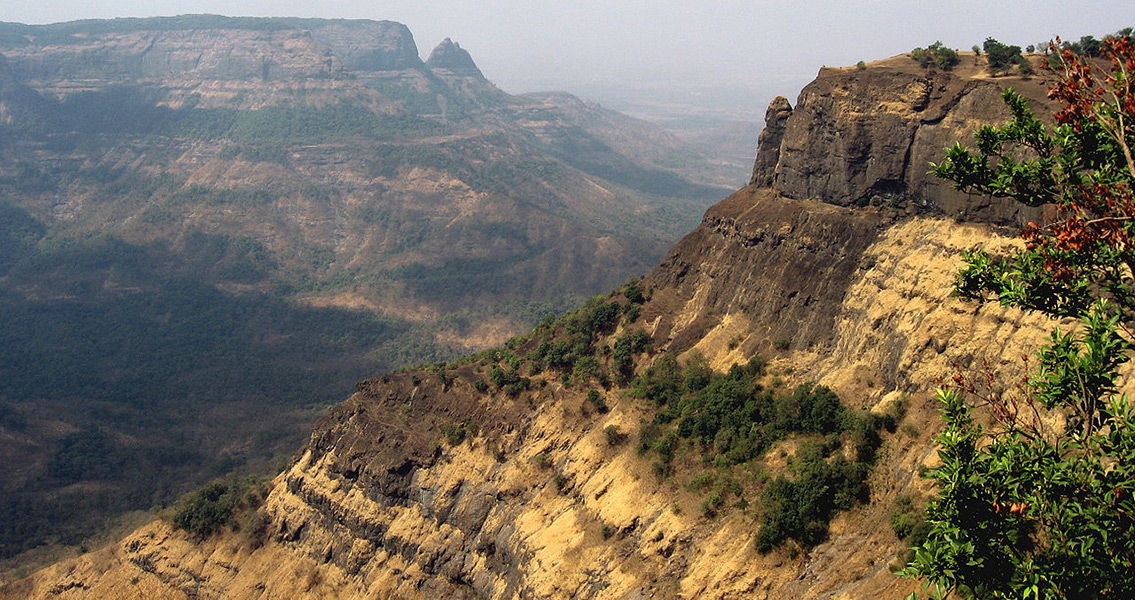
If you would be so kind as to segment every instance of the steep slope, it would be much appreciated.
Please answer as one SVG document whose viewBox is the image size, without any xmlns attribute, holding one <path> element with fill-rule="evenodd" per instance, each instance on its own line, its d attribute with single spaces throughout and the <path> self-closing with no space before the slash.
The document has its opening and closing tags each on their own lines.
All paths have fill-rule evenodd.
<svg viewBox="0 0 1135 600">
<path fill-rule="evenodd" d="M 482 377 L 468 364 L 451 371 L 448 387 L 434 374 L 407 374 L 372 380 L 320 422 L 297 462 L 274 482 L 264 510 L 269 519 L 264 546 L 254 549 L 237 533 L 200 544 L 158 522 L 97 554 L 60 566 L 9 589 L 35 598 L 52 590 L 133 596 L 256 598 L 263 594 L 297 597 L 590 597 L 861 597 L 882 593 L 901 597 L 911 587 L 886 569 L 902 546 L 886 525 L 891 502 L 898 492 L 919 494 L 916 468 L 932 457 L 933 380 L 955 362 L 1000 362 L 1031 348 L 1043 334 L 1038 322 L 1007 310 L 979 311 L 948 299 L 952 272 L 948 258 L 991 235 L 985 227 L 919 217 L 879 230 L 871 242 L 816 258 L 813 249 L 845 243 L 846 228 L 829 226 L 844 217 L 868 231 L 875 220 L 848 209 L 782 199 L 749 187 L 725 202 L 648 280 L 655 288 L 641 315 L 656 340 L 655 355 L 696 346 L 715 365 L 728 365 L 767 343 L 767 329 L 776 322 L 791 339 L 814 342 L 809 349 L 779 351 L 772 371 L 788 381 L 820 378 L 859 408 L 884 407 L 901 396 L 909 396 L 908 426 L 888 436 L 872 482 L 872 502 L 835 520 L 828 541 L 798 557 L 782 550 L 763 556 L 754 549 L 755 509 L 728 508 L 709 519 L 697 508 L 703 496 L 686 488 L 702 468 L 695 462 L 660 481 L 629 443 L 611 445 L 604 432 L 611 425 L 634 436 L 653 410 L 647 403 L 616 392 L 606 393 L 609 413 L 589 412 L 585 386 L 566 387 L 558 380 L 516 397 L 476 392 L 473 384 Z M 765 268 L 768 253 L 807 260 L 819 272 L 843 273 L 843 298 L 826 303 L 825 316 L 803 323 L 777 318 L 778 289 L 792 289 L 800 274 Z M 733 280 L 694 273 L 677 259 L 729 255 L 737 266 Z M 444 426 L 467 422 L 472 441 L 451 447 L 445 440 Z M 758 216 L 786 210 L 793 216 L 771 236 Z M 727 301 L 755 283 L 773 290 L 768 299 Z"/>
<path fill-rule="evenodd" d="M 628 443 L 647 429 L 657 408 L 622 384 L 605 389 L 599 374 L 532 367 L 542 337 L 568 325 L 549 325 L 500 349 L 432 371 L 403 373 L 361 382 L 357 393 L 321 419 L 294 464 L 273 481 L 261 514 L 266 520 L 261 539 L 228 532 L 200 542 L 158 521 L 105 549 L 58 565 L 5 589 L 9 597 L 288 597 L 697 598 L 902 597 L 915 587 L 889 571 L 904 547 L 888 527 L 888 516 L 899 493 L 921 499 L 928 491 L 917 470 L 936 459 L 931 438 L 938 426 L 932 388 L 957 365 L 1021 372 L 1017 357 L 1036 348 L 1051 323 L 1009 309 L 968 305 L 949 296 L 958 255 L 978 243 L 1002 253 L 1017 243 L 992 226 L 929 214 L 909 215 L 899 207 L 846 206 L 840 195 L 798 199 L 752 184 L 715 206 L 639 286 L 649 297 L 636 313 L 630 287 L 612 296 L 627 312 L 620 329 L 599 323 L 595 362 L 617 382 L 616 358 L 621 338 L 642 327 L 652 339 L 652 350 L 637 357 L 636 374 L 672 355 L 696 363 L 699 355 L 720 372 L 757 354 L 771 361 L 762 385 L 775 389 L 810 380 L 829 385 L 851 406 L 882 414 L 901 401 L 907 408 L 901 424 L 884 438 L 869 480 L 870 501 L 834 518 L 825 541 L 808 550 L 791 544 L 761 555 L 752 543 L 762 510 L 759 491 L 807 445 L 805 437 L 790 437 L 755 462 L 708 467 L 694 447 L 681 446 L 668 476 Z M 872 140 L 875 120 L 864 116 L 853 126 L 837 120 L 816 131 L 855 131 Z M 532 379 L 527 387 L 491 389 L 484 379 L 501 380 L 517 366 Z M 864 81 L 856 71 L 822 73 L 834 90 Z M 712 503 L 703 474 L 733 483 L 720 491 L 729 501 Z M 908 80 L 929 76 L 911 63 L 891 63 Z M 876 87 L 875 105 L 891 101 L 889 85 Z M 929 206 L 942 201 L 930 185 L 923 189 Z M 601 304 L 584 307 L 591 321 Z M 891 130 L 893 121 L 884 115 L 881 130 Z M 597 391 L 607 411 L 588 395 Z"/>
<path fill-rule="evenodd" d="M 1034 102 L 1045 103 L 1045 83 L 1038 79 L 987 76 L 984 59 L 963 52 L 962 64 L 950 71 L 912 69 L 906 55 L 868 64 L 865 68 L 825 68 L 801 93 L 794 108 L 783 98 L 774 99 L 767 116 L 769 121 L 750 182 L 771 186 L 785 196 L 798 199 L 813 198 L 840 205 L 888 205 L 915 212 L 929 212 L 1000 224 L 1012 224 L 1027 219 L 1008 201 L 977 199 L 953 190 L 927 172 L 926 165 L 939 159 L 942 148 L 956 141 L 970 142 L 972 131 L 980 124 L 1007 120 L 1010 115 L 998 95 L 1008 86 Z"/>
<path fill-rule="evenodd" d="M 647 269 L 725 192 L 660 167 L 643 150 L 657 130 L 634 120 L 597 133 L 573 129 L 571 140 L 600 148 L 607 163 L 569 162 L 533 142 L 523 113 L 538 103 L 503 93 L 482 75 L 467 52 L 446 41 L 429 65 L 421 60 L 409 29 L 393 22 L 246 18 L 193 16 L 38 25 L 0 24 L 0 274 L 0 552 L 0 562 L 46 544 L 76 545 L 123 511 L 160 505 L 226 471 L 251 469 L 264 472 L 301 443 L 316 414 L 348 393 L 353 381 L 377 371 L 441 360 L 501 342 L 544 318 Z M 576 116 L 541 104 L 542 124 L 565 130 Z M 645 140 L 613 149 L 603 136 Z M 670 185 L 650 187 L 663 174 Z"/>
</svg>

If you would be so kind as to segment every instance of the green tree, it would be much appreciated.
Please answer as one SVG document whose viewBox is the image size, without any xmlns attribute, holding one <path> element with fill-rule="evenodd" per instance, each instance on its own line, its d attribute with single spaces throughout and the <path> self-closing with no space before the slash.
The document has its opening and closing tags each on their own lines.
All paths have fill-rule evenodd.
<svg viewBox="0 0 1135 600">
<path fill-rule="evenodd" d="M 949 70 L 959 62 L 959 58 L 955 50 L 945 46 L 940 41 L 936 41 L 927 48 L 915 48 L 911 53 L 912 58 L 917 61 L 923 67 L 927 67 L 936 66 L 944 70 Z"/>
<path fill-rule="evenodd" d="M 963 385 L 939 393 L 947 428 L 937 439 L 942 463 L 927 475 L 937 483 L 940 497 L 928 506 L 929 533 L 904 573 L 924 579 L 934 594 L 979 598 L 1133 598 L 1135 594 L 1135 409 L 1117 385 L 1118 372 L 1131 358 L 1135 317 L 1135 165 L 1130 147 L 1135 143 L 1135 88 L 1128 67 L 1135 62 L 1135 50 L 1129 38 L 1104 40 L 1102 53 L 1113 61 L 1108 73 L 1064 48 L 1056 57 L 1056 82 L 1049 95 L 1064 106 L 1056 116 L 1059 126 L 1052 131 L 1034 118 L 1022 98 L 1009 90 L 1003 96 L 1014 118 L 1002 127 L 982 127 L 976 134 L 976 152 L 955 144 L 934 172 L 965 190 L 1017 200 L 1032 206 L 1051 204 L 1060 210 L 1057 219 L 1043 225 L 1030 223 L 1023 232 L 1026 248 L 1006 258 L 996 258 L 978 250 L 968 255 L 955 287 L 958 295 L 975 300 L 991 300 L 1056 317 L 1077 317 L 1083 324 L 1069 333 L 1056 329 L 1038 357 L 1023 397 L 1014 399 L 997 393 L 998 386 Z M 991 425 L 979 425 L 966 398 L 978 395 L 991 414 Z M 1046 426 L 1045 414 L 1066 416 L 1064 426 Z"/>
<path fill-rule="evenodd" d="M 1006 72 L 1010 69 L 1012 65 L 1019 64 L 1024 60 L 1021 54 L 1021 48 L 1018 46 L 1011 46 L 1001 43 L 990 37 L 985 40 L 983 44 L 983 49 L 987 55 L 990 71 L 995 74 Z"/>
</svg>

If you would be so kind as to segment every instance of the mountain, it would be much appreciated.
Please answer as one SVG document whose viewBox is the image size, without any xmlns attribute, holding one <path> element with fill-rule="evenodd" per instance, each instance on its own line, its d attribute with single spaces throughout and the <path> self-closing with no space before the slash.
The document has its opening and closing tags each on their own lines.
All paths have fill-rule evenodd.
<svg viewBox="0 0 1135 600">
<path fill-rule="evenodd" d="M 237 506 L 236 524 L 193 536 L 161 519 L 98 551 L 66 561 L 4 588 L 9 597 L 319 597 L 852 598 L 907 595 L 916 585 L 893 574 L 906 548 L 893 525 L 915 514 L 931 491 L 917 472 L 936 460 L 933 436 L 940 426 L 932 390 L 961 365 L 1021 374 L 1020 355 L 1036 349 L 1049 328 L 1041 317 L 999 307 L 975 306 L 950 297 L 960 254 L 980 243 L 994 254 L 1018 244 L 1002 224 L 1025 216 L 981 199 L 967 199 L 925 177 L 915 158 L 967 136 L 975 124 L 1008 118 L 994 98 L 1007 85 L 1039 99 L 1040 83 L 1013 77 L 990 78 L 966 63 L 952 72 L 927 71 L 906 56 L 848 69 L 824 69 L 793 106 L 781 98 L 773 102 L 750 184 L 708 210 L 700 223 L 646 276 L 500 347 L 443 365 L 368 379 L 316 424 L 307 444 L 284 472 Z M 172 519 L 183 521 L 221 504 L 226 488 L 187 503 Z M 828 493 L 809 493 L 808 480 Z"/>
<path fill-rule="evenodd" d="M 0 434 L 0 561 L 52 543 L 74 546 L 128 511 L 160 506 L 226 472 L 269 472 L 299 445 L 318 414 L 348 393 L 355 379 L 408 365 L 437 362 L 489 347 L 650 267 L 727 189 L 697 176 L 703 161 L 651 126 L 572 99 L 574 107 L 504 93 L 483 76 L 467 52 L 448 40 L 423 62 L 409 30 L 397 22 L 234 18 L 193 15 L 44 25 L 0 24 Z"/>
<path fill-rule="evenodd" d="M 984 60 L 968 55 L 954 70 L 912 77 L 905 56 L 873 63 L 871 70 L 822 69 L 817 79 L 803 90 L 794 109 L 783 99 L 773 100 L 766 115 L 772 124 L 762 135 L 768 136 L 755 165 L 751 182 L 775 186 L 778 192 L 790 198 L 819 198 L 838 205 L 864 204 L 900 206 L 910 212 L 929 212 L 1000 224 L 1027 222 L 1027 215 L 1019 214 L 1011 201 L 977 199 L 951 189 L 928 172 L 924 165 L 940 160 L 941 149 L 957 140 L 967 140 L 976 124 L 1008 119 L 999 95 L 1007 79 L 989 77 Z M 1045 103 L 1045 84 L 1034 79 L 1013 80 L 1013 88 L 1034 103 Z"/>
</svg>

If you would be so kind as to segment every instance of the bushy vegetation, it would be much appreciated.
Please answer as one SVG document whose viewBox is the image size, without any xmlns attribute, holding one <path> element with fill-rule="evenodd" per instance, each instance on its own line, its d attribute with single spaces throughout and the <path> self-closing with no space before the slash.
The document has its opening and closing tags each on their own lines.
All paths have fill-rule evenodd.
<svg viewBox="0 0 1135 600">
<path fill-rule="evenodd" d="M 692 440 L 703 449 L 709 462 L 724 466 L 748 461 L 762 454 L 773 442 L 795 432 L 825 435 L 843 430 L 846 412 L 833 392 L 824 386 L 802 385 L 789 394 L 776 395 L 756 382 L 764 375 L 764 361 L 756 357 L 745 365 L 736 365 L 726 374 L 716 374 L 696 355 L 683 367 L 672 357 L 664 357 L 634 381 L 633 393 L 654 403 L 659 409 L 654 418 L 654 425 L 674 425 L 673 431 L 679 438 Z"/>
<path fill-rule="evenodd" d="M 175 525 L 200 539 L 209 537 L 220 528 L 226 526 L 239 529 L 237 517 L 244 513 L 257 510 L 265 498 L 265 489 L 263 483 L 253 480 L 230 479 L 211 483 L 192 494 L 178 505 L 171 518 Z"/>
<path fill-rule="evenodd" d="M 867 478 L 869 463 L 846 460 L 842 455 L 831 456 L 839 445 L 821 442 L 805 445 L 793 461 L 793 478 L 779 477 L 769 483 L 762 495 L 762 504 L 765 508 L 755 542 L 759 551 L 768 552 L 785 540 L 791 539 L 808 548 L 825 540 L 831 517 L 839 511 L 849 509 L 857 503 L 868 500 Z"/>
<path fill-rule="evenodd" d="M 946 47 L 939 41 L 937 41 L 925 48 L 918 47 L 911 51 L 911 57 L 924 68 L 935 67 L 945 70 L 948 70 L 959 63 L 959 58 L 956 50 Z"/>
<path fill-rule="evenodd" d="M 536 332 L 528 345 L 534 347 L 524 357 L 530 364 L 533 373 L 551 370 L 560 373 L 565 382 L 585 382 L 595 379 L 608 386 L 612 380 L 627 381 L 633 373 L 635 356 L 650 350 L 651 339 L 643 330 L 628 327 L 637 317 L 638 307 L 646 300 L 637 282 L 630 282 L 619 291 L 626 301 L 596 296 L 587 301 L 584 306 L 553 323 L 546 324 Z M 614 342 L 613 349 L 605 346 L 601 349 L 596 345 L 600 337 L 612 334 L 620 323 L 624 323 L 624 329 Z"/>
<path fill-rule="evenodd" d="M 104 432 L 93 429 L 86 429 L 69 434 L 62 439 L 47 463 L 47 474 L 64 485 L 81 481 L 102 480 L 117 477 L 121 470 L 126 467 L 129 456 L 114 444 Z"/>
<path fill-rule="evenodd" d="M 849 412 L 831 389 L 806 383 L 787 393 L 776 393 L 759 383 L 765 374 L 765 362 L 756 356 L 744 365 L 735 365 L 725 374 L 715 373 L 696 353 L 683 366 L 671 356 L 663 357 L 633 381 L 633 394 L 658 406 L 652 423 L 643 424 L 637 448 L 641 454 L 655 453 L 654 472 L 661 477 L 670 477 L 677 452 L 684 446 L 701 454 L 703 463 L 722 469 L 758 459 L 777 442 L 792 434 L 808 438 L 792 463 L 792 477 L 780 476 L 766 485 L 761 496 L 761 525 L 756 537 L 757 548 L 765 553 L 789 538 L 808 548 L 825 538 L 829 520 L 835 513 L 867 498 L 866 475 L 881 442 L 880 429 L 895 429 L 896 415 L 879 416 Z M 727 491 L 721 488 L 709 496 L 703 504 L 703 513 L 711 517 L 723 506 Z M 694 478 L 689 485 L 697 489 L 715 478 L 707 473 Z"/>
<path fill-rule="evenodd" d="M 1024 74 L 1031 74 L 1032 69 L 1027 60 L 1021 53 L 1022 49 L 1018 46 L 1003 44 L 990 37 L 984 41 L 982 47 L 986 55 L 990 71 L 994 75 L 1006 73 L 1015 66 Z"/>
<path fill-rule="evenodd" d="M 939 392 L 946 428 L 938 438 L 942 463 L 928 472 L 941 496 L 927 507 L 928 534 L 904 573 L 925 579 L 936 597 L 996 598 L 1132 598 L 1135 592 L 1135 408 L 1120 382 L 1135 346 L 1129 324 L 1135 321 L 1135 158 L 1135 106 L 1130 101 L 1135 89 L 1129 66 L 1135 62 L 1135 43 L 1127 36 L 1104 40 L 1102 53 L 1112 64 L 1104 71 L 1099 62 L 1062 49 L 1054 58 L 1056 80 L 1048 95 L 1062 104 L 1052 131 L 1033 115 L 1026 101 L 1010 89 L 1002 95 L 1014 118 L 1008 124 L 978 129 L 976 151 L 955 144 L 934 171 L 967 192 L 1010 198 L 1030 206 L 1052 205 L 1052 220 L 1024 228 L 1025 247 L 1004 258 L 978 250 L 968 255 L 955 287 L 958 295 L 976 301 L 993 301 L 1060 319 L 1079 319 L 1079 327 L 1068 333 L 1057 328 L 1039 352 L 1020 395 L 1002 393 L 998 375 L 959 373 L 956 386 Z M 1058 416 L 1061 423 L 1053 428 L 1045 413 Z"/>
<path fill-rule="evenodd" d="M 925 540 L 931 526 L 926 519 L 925 508 L 918 506 L 910 496 L 904 494 L 899 496 L 894 500 L 889 517 L 889 523 L 896 536 L 906 544 L 908 550 L 902 554 L 903 559 L 902 564 L 909 562 L 914 557 L 914 549 L 921 545 Z"/>
</svg>

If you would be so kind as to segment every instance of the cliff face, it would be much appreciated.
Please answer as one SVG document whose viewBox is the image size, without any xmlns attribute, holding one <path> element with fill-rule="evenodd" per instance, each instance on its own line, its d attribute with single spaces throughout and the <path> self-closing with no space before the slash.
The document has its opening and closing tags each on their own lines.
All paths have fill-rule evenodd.
<svg viewBox="0 0 1135 600">
<path fill-rule="evenodd" d="M 43 46 L 36 44 L 21 45 L 2 49 L 14 72 L 23 82 L 47 95 L 65 98 L 81 92 L 100 90 L 115 86 L 161 88 L 160 102 L 177 107 L 191 97 L 202 106 L 222 105 L 252 107 L 262 106 L 280 86 L 305 81 L 316 81 L 315 89 L 329 90 L 344 87 L 346 74 L 339 58 L 304 31 L 186 30 L 122 32 L 73 39 L 68 43 Z"/>
<path fill-rule="evenodd" d="M 328 46 L 335 55 L 341 59 L 345 68 L 354 72 L 396 71 L 422 68 L 422 63 L 411 32 L 404 24 L 388 21 L 321 21 L 311 28 L 312 38 Z"/>
<path fill-rule="evenodd" d="M 971 143 L 973 130 L 977 125 L 1007 121 L 1010 115 L 998 95 L 1008 86 L 1043 106 L 1044 86 L 1039 80 L 1010 77 L 989 79 L 971 57 L 964 57 L 962 64 L 950 72 L 921 70 L 905 55 L 858 68 L 825 68 L 801 93 L 794 108 L 789 109 L 781 97 L 773 101 L 767 117 L 768 123 L 758 151 L 752 183 L 769 184 L 783 196 L 799 199 L 810 198 L 838 205 L 867 204 L 900 206 L 912 212 L 931 212 L 959 218 L 1011 225 L 1035 217 L 1035 213 L 1021 214 L 1019 208 L 1006 201 L 977 199 L 956 191 L 927 172 L 929 163 L 939 161 L 944 148 L 956 141 Z"/>
<path fill-rule="evenodd" d="M 1014 358 L 1035 348 L 1050 323 L 1005 308 L 971 305 L 949 298 L 959 253 L 981 242 L 996 254 L 1014 246 L 986 225 L 931 215 L 904 215 L 890 207 L 846 207 L 867 189 L 923 193 L 945 212 L 952 196 L 912 173 L 913 155 L 929 151 L 927 139 L 974 121 L 984 85 L 923 73 L 887 73 L 867 83 L 857 71 L 824 72 L 787 118 L 771 189 L 751 184 L 714 207 L 643 282 L 652 295 L 638 317 L 655 344 L 638 371 L 666 352 L 686 357 L 695 349 L 720 371 L 757 354 L 771 359 L 770 371 L 789 384 L 812 380 L 831 386 L 852 407 L 879 411 L 904 398 L 909 410 L 901 428 L 887 435 L 870 480 L 871 501 L 835 518 L 825 542 L 799 555 L 783 549 L 762 556 L 752 542 L 760 507 L 737 504 L 710 515 L 689 478 L 700 465 L 692 456 L 670 478 L 659 479 L 633 445 L 605 434 L 609 426 L 633 438 L 651 417 L 654 408 L 617 388 L 602 392 L 610 412 L 593 411 L 584 386 L 569 387 L 556 378 L 516 396 L 476 391 L 481 374 L 473 362 L 446 372 L 407 373 L 361 382 L 357 393 L 322 418 L 295 462 L 274 481 L 265 508 L 267 540 L 259 547 L 230 532 L 198 543 L 158 521 L 105 549 L 58 565 L 6 588 L 7 597 L 292 598 L 394 597 L 399 598 L 851 598 L 904 596 L 915 587 L 890 571 L 903 547 L 887 525 L 892 503 L 900 492 L 922 498 L 928 491 L 917 470 L 935 460 L 931 439 L 938 427 L 932 388 L 955 365 L 986 364 L 1010 372 L 1021 368 Z M 765 477 L 781 468 L 798 446 L 790 439 L 761 468 Z M 455 445 L 443 440 L 458 424 L 470 439 Z M 990 212 L 993 221 L 1013 218 L 1009 212 Z M 957 206 L 965 214 L 984 212 L 970 205 Z"/>
</svg>

